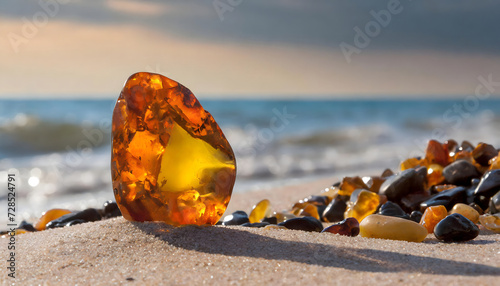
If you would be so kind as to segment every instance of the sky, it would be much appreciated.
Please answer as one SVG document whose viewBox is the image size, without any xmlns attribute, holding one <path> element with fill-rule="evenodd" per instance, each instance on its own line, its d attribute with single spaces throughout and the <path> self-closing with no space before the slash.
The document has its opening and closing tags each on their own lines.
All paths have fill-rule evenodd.
<svg viewBox="0 0 500 286">
<path fill-rule="evenodd" d="M 293 0 L 208 0 L 202 1 L 122 0 L 0 0 L 0 98 L 113 98 L 118 95 L 126 79 L 137 71 L 157 72 L 180 82 L 200 97 L 288 97 L 292 98 L 315 97 L 327 98 L 348 97 L 454 97 L 473 94 L 481 82 L 479 78 L 489 78 L 494 82 L 491 94 L 500 94 L 500 40 L 497 29 L 500 25 L 500 2 L 453 0 L 434 1 L 400 0 L 371 1 Z"/>
</svg>

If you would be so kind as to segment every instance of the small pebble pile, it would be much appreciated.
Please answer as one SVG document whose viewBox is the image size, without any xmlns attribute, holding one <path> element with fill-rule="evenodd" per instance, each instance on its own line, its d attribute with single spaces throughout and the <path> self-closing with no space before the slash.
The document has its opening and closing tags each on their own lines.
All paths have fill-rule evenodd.
<svg viewBox="0 0 500 286">
<path fill-rule="evenodd" d="M 466 141 L 459 144 L 452 139 L 443 143 L 433 140 L 429 140 L 424 158 L 409 158 L 401 163 L 400 171 L 395 173 L 387 168 L 380 176 L 362 177 L 345 177 L 317 195 L 313 195 L 297 202 L 288 210 L 273 212 L 271 202 L 266 199 L 257 203 L 249 214 L 240 210 L 224 217 L 218 224 L 226 226 L 236 225 L 269 229 L 287 229 L 355 236 L 359 235 L 366 237 L 421 242 L 430 234 L 445 242 L 460 242 L 472 240 L 478 236 L 480 229 L 478 225 L 500 234 L 500 151 L 491 145 L 480 142 L 476 147 Z M 22 221 L 15 234 L 67 226 L 120 216 L 120 211 L 116 203 L 108 200 L 101 209 L 90 208 L 79 212 L 73 212 L 63 209 L 52 209 L 43 214 L 34 225 Z"/>
</svg>

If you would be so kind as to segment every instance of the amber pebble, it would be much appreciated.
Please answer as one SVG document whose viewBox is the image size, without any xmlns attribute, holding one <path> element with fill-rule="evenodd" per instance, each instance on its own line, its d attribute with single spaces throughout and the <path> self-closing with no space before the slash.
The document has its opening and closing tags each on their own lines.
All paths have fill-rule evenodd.
<svg viewBox="0 0 500 286">
<path fill-rule="evenodd" d="M 409 158 L 400 163 L 400 170 L 403 171 L 407 170 L 408 169 L 412 169 L 423 165 L 423 160 L 419 158 Z"/>
<path fill-rule="evenodd" d="M 490 164 L 489 170 L 500 169 L 500 152 L 498 152 L 498 154 L 489 161 L 489 166 Z"/>
<path fill-rule="evenodd" d="M 319 220 L 320 218 L 317 206 L 311 203 L 307 203 L 298 211 L 297 215 L 300 216 L 310 216 L 315 218 Z"/>
<path fill-rule="evenodd" d="M 354 218 L 348 218 L 340 222 L 329 226 L 322 230 L 321 232 L 327 232 L 340 235 L 351 236 L 353 237 L 358 235 L 360 231 L 359 226 L 359 222 Z"/>
<path fill-rule="evenodd" d="M 352 217 L 358 220 L 358 221 L 362 221 L 367 216 L 374 213 L 377 209 L 380 201 L 379 196 L 375 193 L 366 190 L 362 190 L 354 201 L 349 201 L 347 204 L 347 208 L 344 214 L 344 218 Z"/>
<path fill-rule="evenodd" d="M 293 218 L 294 218 L 298 217 L 293 214 L 286 211 L 282 211 L 284 212 L 275 212 L 271 215 L 274 217 L 276 217 L 278 223 L 280 223 Z"/>
<path fill-rule="evenodd" d="M 294 218 L 284 221 L 278 225 L 283 226 L 289 229 L 298 230 L 300 230 L 312 232 L 320 232 L 323 230 L 323 226 L 321 222 L 315 218 L 306 216 L 307 217 Z"/>
<path fill-rule="evenodd" d="M 458 213 L 464 216 L 470 220 L 474 223 L 478 223 L 479 219 L 479 213 L 472 207 L 462 203 L 459 203 L 454 206 L 450 212 L 450 214 L 457 213 Z"/>
<path fill-rule="evenodd" d="M 340 197 L 336 197 L 326 208 L 323 212 L 322 216 L 324 221 L 329 222 L 336 222 L 340 221 L 344 219 L 344 213 L 346 209 L 347 205 L 345 201 Z"/>
<path fill-rule="evenodd" d="M 430 189 L 433 194 L 437 193 L 457 187 L 456 185 L 448 184 L 443 184 L 441 185 L 436 185 L 431 187 Z"/>
<path fill-rule="evenodd" d="M 450 157 L 453 157 L 456 152 L 456 150 L 457 152 L 459 147 L 457 142 L 455 140 L 451 139 L 450 139 L 446 141 L 445 142 L 443 145 L 448 151 Z"/>
<path fill-rule="evenodd" d="M 409 219 L 410 217 L 400 206 L 394 203 L 389 201 L 381 205 L 379 209 L 378 214 L 382 215 L 398 217 L 406 219 Z"/>
<path fill-rule="evenodd" d="M 361 237 L 376 238 L 409 241 L 410 242 L 420 242 L 424 240 L 428 233 L 425 227 L 417 223 L 410 220 L 395 217 L 372 214 L 364 219 L 360 224 L 360 233 Z"/>
<path fill-rule="evenodd" d="M 382 172 L 381 177 L 386 178 L 391 176 L 394 175 L 394 172 L 391 170 L 387 168 L 388 169 L 386 169 Z"/>
<path fill-rule="evenodd" d="M 432 164 L 428 166 L 427 173 L 427 183 L 429 186 L 441 184 L 445 179 L 443 175 L 443 168 L 441 165 L 437 164 Z"/>
<path fill-rule="evenodd" d="M 30 232 L 24 229 L 16 229 L 15 231 L 15 235 L 18 235 L 27 233 Z"/>
<path fill-rule="evenodd" d="M 67 214 L 71 213 L 72 212 L 66 209 L 52 209 L 48 211 L 42 214 L 42 215 L 39 219 L 35 224 L 34 228 L 39 231 L 45 230 L 46 228 L 47 223 L 60 217 Z"/>
<path fill-rule="evenodd" d="M 454 161 L 463 160 L 467 161 L 471 163 L 473 162 L 473 158 L 471 152 L 472 151 L 461 150 L 457 152 L 456 152 L 452 160 Z"/>
<path fill-rule="evenodd" d="M 47 223 L 46 226 L 47 229 L 68 226 L 75 224 L 86 222 L 91 222 L 101 220 L 102 217 L 98 210 L 93 208 L 89 208 L 82 211 L 67 214 L 60 217 Z"/>
<path fill-rule="evenodd" d="M 250 223 L 254 223 L 259 222 L 266 217 L 269 217 L 271 214 L 271 204 L 269 200 L 268 199 L 264 199 L 259 202 L 255 205 L 253 207 L 252 211 L 250 212 L 249 219 Z"/>
<path fill-rule="evenodd" d="M 480 215 L 479 220 L 482 226 L 483 226 L 488 229 L 498 233 L 500 233 L 500 213 L 499 213 L 492 215 L 488 214 Z"/>
<path fill-rule="evenodd" d="M 434 229 L 434 235 L 440 240 L 447 242 L 460 242 L 467 241 L 471 240 L 475 238 L 479 235 L 479 229 L 476 224 L 471 221 L 462 215 L 457 213 L 455 213 L 446 217 L 439 222 Z"/>
<path fill-rule="evenodd" d="M 369 189 L 363 181 L 361 177 L 357 176 L 355 177 L 344 177 L 339 187 L 340 189 L 338 192 L 339 195 L 346 195 L 348 196 L 352 194 L 354 190 L 361 189 Z"/>
<path fill-rule="evenodd" d="M 479 143 L 476 147 L 472 152 L 472 156 L 476 162 L 483 166 L 489 166 L 489 160 L 495 157 L 498 153 L 497 149 L 493 146 L 489 144 L 483 143 Z"/>
<path fill-rule="evenodd" d="M 340 188 L 332 186 L 328 188 L 326 188 L 321 192 L 321 196 L 327 196 L 331 202 L 336 196 L 337 197 L 339 189 Z"/>
<path fill-rule="evenodd" d="M 241 225 L 245 223 L 248 223 L 249 221 L 248 215 L 243 211 L 236 211 L 229 215 L 225 216 L 223 220 L 222 225 Z"/>
<path fill-rule="evenodd" d="M 420 224 L 426 228 L 429 234 L 434 232 L 434 228 L 437 224 L 438 223 L 448 215 L 447 210 L 443 205 L 440 205 L 436 206 L 431 206 L 426 209 L 420 221 Z"/>
<path fill-rule="evenodd" d="M 484 214 L 484 212 L 482 208 L 478 205 L 475 203 L 470 203 L 469 206 L 475 209 L 479 214 L 480 215 Z"/>
<path fill-rule="evenodd" d="M 425 159 L 427 164 L 429 164 L 426 166 L 433 164 L 438 164 L 442 166 L 447 166 L 449 162 L 449 153 L 447 147 L 443 146 L 442 144 L 435 140 L 429 140 L 426 151 Z"/>
<path fill-rule="evenodd" d="M 159 74 L 141 72 L 132 75 L 127 81 L 115 105 L 112 124 L 112 147 L 111 170 L 115 199 L 125 219 L 133 221 L 161 221 L 173 225 L 196 224 L 196 225 L 215 224 L 223 214 L 229 202 L 236 175 L 236 166 L 234 154 L 222 131 L 209 112 L 205 111 L 191 91 L 179 83 Z"/>
</svg>

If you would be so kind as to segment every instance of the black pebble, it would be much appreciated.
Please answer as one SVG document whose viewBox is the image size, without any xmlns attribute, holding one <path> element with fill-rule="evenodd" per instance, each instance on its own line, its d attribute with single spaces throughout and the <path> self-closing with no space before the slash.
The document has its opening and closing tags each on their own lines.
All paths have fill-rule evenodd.
<svg viewBox="0 0 500 286">
<path fill-rule="evenodd" d="M 340 197 L 336 197 L 325 209 L 322 214 L 323 221 L 330 222 L 335 222 L 342 221 L 344 218 L 344 213 L 346 209 L 347 206 L 345 201 Z"/>
<path fill-rule="evenodd" d="M 424 180 L 420 174 L 420 170 L 408 169 L 400 173 L 389 177 L 388 177 L 386 181 L 381 185 L 380 189 L 379 194 L 387 196 L 388 200 L 393 201 L 398 201 L 407 194 L 412 193 L 422 192 L 424 189 Z"/>
<path fill-rule="evenodd" d="M 398 205 L 392 202 L 389 201 L 380 206 L 378 213 L 381 215 L 397 217 L 406 219 L 410 219 L 410 216 Z"/>
<path fill-rule="evenodd" d="M 69 223 L 73 221 L 82 220 L 85 222 L 91 222 L 101 220 L 101 216 L 98 210 L 97 210 L 93 208 L 89 208 L 79 212 L 76 212 L 64 215 L 55 220 L 51 221 L 46 225 L 46 229 L 62 227 L 66 226 Z"/>
<path fill-rule="evenodd" d="M 489 211 L 492 215 L 493 214 L 500 212 L 500 191 L 495 194 L 495 195 L 491 197 L 489 205 Z"/>
<path fill-rule="evenodd" d="M 24 229 L 24 230 L 33 232 L 37 231 L 33 226 L 32 224 L 28 223 L 27 222 L 23 220 L 19 225 L 17 228 L 20 229 Z"/>
<path fill-rule="evenodd" d="M 460 242 L 467 241 L 471 240 L 475 238 L 479 235 L 479 228 L 471 221 L 462 215 L 457 213 L 447 216 L 436 225 L 434 229 L 434 233 L 436 237 L 440 240 L 447 242 Z"/>
<path fill-rule="evenodd" d="M 413 211 L 410 215 L 410 220 L 411 220 L 418 223 L 420 222 L 423 215 L 422 212 L 418 211 Z"/>
<path fill-rule="evenodd" d="M 249 222 L 248 214 L 243 211 L 237 211 L 235 212 L 234 212 L 230 215 L 225 216 L 223 220 L 222 225 L 241 225 L 245 223 Z"/>
<path fill-rule="evenodd" d="M 262 221 L 262 222 L 266 222 L 270 224 L 278 224 L 278 222 L 277 217 L 266 217 L 268 218 L 264 218 Z"/>
<path fill-rule="evenodd" d="M 432 196 L 420 204 L 421 210 L 423 210 L 430 206 L 444 205 L 448 211 L 452 209 L 455 204 L 460 203 L 466 203 L 467 199 L 467 189 L 463 187 L 458 187 L 449 189 Z"/>
<path fill-rule="evenodd" d="M 103 204 L 104 212 L 104 217 L 109 218 L 117 217 L 122 215 L 117 203 L 110 200 L 108 200 Z"/>
<path fill-rule="evenodd" d="M 491 197 L 499 191 L 500 191 L 500 169 L 498 169 L 489 171 L 483 175 L 479 184 L 474 192 L 474 202 L 476 203 L 484 209 L 487 208 Z"/>
<path fill-rule="evenodd" d="M 445 177 L 446 181 L 452 184 L 457 185 L 471 185 L 471 179 L 475 178 L 479 178 L 481 175 L 475 166 L 471 163 L 465 160 L 458 160 L 445 167 L 443 170 L 443 176 Z"/>
<path fill-rule="evenodd" d="M 293 218 L 279 224 L 280 226 L 284 226 L 289 229 L 296 230 L 300 230 L 312 232 L 320 232 L 323 230 L 323 226 L 321 222 L 315 218 L 308 216 L 304 216 L 306 217 Z"/>
<path fill-rule="evenodd" d="M 270 225 L 270 223 L 264 222 L 250 223 L 248 222 L 243 224 L 240 226 L 248 227 L 261 228 L 267 226 L 265 225 Z"/>
</svg>

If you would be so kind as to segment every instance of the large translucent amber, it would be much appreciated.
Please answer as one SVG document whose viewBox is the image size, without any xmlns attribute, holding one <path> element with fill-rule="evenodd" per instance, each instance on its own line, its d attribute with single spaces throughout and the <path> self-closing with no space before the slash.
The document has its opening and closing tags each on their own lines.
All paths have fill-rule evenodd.
<svg viewBox="0 0 500 286">
<path fill-rule="evenodd" d="M 226 138 L 210 113 L 205 111 L 191 91 L 177 82 L 158 74 L 142 72 L 133 75 L 128 79 L 118 99 L 113 113 L 112 136 L 113 140 L 111 165 L 114 192 L 117 203 L 124 217 L 132 221 L 162 221 L 172 225 L 197 224 L 195 225 L 216 224 L 223 214 L 229 202 L 236 175 L 236 166 L 234 154 Z"/>
</svg>

